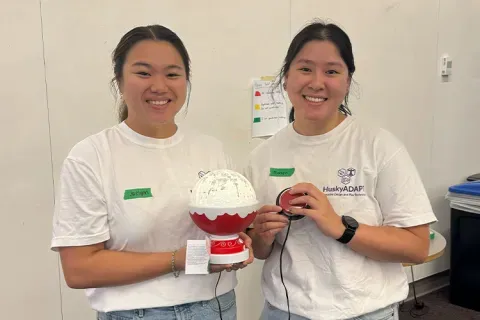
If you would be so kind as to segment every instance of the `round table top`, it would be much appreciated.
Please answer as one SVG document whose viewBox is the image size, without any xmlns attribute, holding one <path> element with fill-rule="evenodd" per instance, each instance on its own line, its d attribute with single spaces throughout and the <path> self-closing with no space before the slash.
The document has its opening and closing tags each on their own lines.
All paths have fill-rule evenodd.
<svg viewBox="0 0 480 320">
<path fill-rule="evenodd" d="M 434 239 L 430 240 L 430 244 L 428 257 L 426 259 L 423 263 L 426 263 L 436 259 L 440 257 L 444 254 L 446 246 L 446 240 L 443 236 L 443 235 L 436 231 L 432 229 L 429 229 L 435 234 Z M 413 266 L 417 264 L 411 263 L 403 263 L 403 266 Z"/>
</svg>

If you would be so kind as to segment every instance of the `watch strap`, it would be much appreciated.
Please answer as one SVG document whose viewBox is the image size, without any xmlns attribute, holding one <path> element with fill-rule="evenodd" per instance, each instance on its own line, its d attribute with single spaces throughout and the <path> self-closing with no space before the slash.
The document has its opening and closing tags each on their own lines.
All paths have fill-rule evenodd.
<svg viewBox="0 0 480 320">
<path fill-rule="evenodd" d="M 355 234 L 355 230 L 349 229 L 351 228 L 346 227 L 346 228 L 342 236 L 336 240 L 339 241 L 341 243 L 346 244 L 351 241 L 351 240 Z"/>
</svg>

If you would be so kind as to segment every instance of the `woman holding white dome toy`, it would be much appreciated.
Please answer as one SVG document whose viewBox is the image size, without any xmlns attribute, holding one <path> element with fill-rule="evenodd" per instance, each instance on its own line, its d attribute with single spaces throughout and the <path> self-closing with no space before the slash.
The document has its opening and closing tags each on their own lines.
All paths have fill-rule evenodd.
<svg viewBox="0 0 480 320">
<path fill-rule="evenodd" d="M 264 260 L 262 286 L 266 302 L 262 316 L 264 320 L 290 319 L 294 320 L 321 319 L 398 320 L 398 303 L 406 298 L 408 293 L 408 282 L 401 262 L 422 262 L 428 254 L 429 242 L 429 224 L 436 220 L 421 180 L 405 146 L 388 131 L 371 127 L 352 115 L 348 107 L 348 95 L 355 68 L 352 48 L 349 37 L 336 25 L 317 22 L 304 27 L 293 39 L 288 50 L 280 76 L 293 107 L 289 125 L 256 148 L 252 153 L 245 173 L 253 185 L 261 203 L 268 204 L 261 208 L 248 234 L 252 237 L 255 257 Z M 282 202 L 283 197 L 292 198 Z"/>
<path fill-rule="evenodd" d="M 235 287 L 237 283 L 235 272 L 220 275 L 223 270 L 231 271 L 244 267 L 254 261 L 251 253 L 245 261 L 235 264 L 211 265 L 211 275 L 184 274 L 187 240 L 205 239 L 205 233 L 195 225 L 189 215 L 190 192 L 203 172 L 229 168 L 230 164 L 219 140 L 176 125 L 175 117 L 187 100 L 188 87 L 190 83 L 190 60 L 186 49 L 179 37 L 165 26 L 154 25 L 133 28 L 123 36 L 113 53 L 114 83 L 123 97 L 119 124 L 88 137 L 74 146 L 63 163 L 56 201 L 51 248 L 59 252 L 66 282 L 71 288 L 86 289 L 87 297 L 99 320 L 142 318 L 146 320 L 181 319 L 236 319 Z M 246 247 L 250 247 L 251 239 L 243 233 L 239 233 Z"/>
</svg>

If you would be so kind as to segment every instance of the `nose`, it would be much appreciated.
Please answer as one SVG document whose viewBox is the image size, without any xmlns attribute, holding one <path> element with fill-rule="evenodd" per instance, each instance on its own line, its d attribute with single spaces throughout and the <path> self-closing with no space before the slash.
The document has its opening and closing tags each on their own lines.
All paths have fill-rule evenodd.
<svg viewBox="0 0 480 320">
<path fill-rule="evenodd" d="M 163 76 L 159 76 L 154 78 L 151 84 L 150 90 L 155 93 L 162 93 L 167 91 L 167 87 L 166 80 Z"/>
<path fill-rule="evenodd" d="M 311 83 L 310 81 L 309 88 L 316 91 L 321 90 L 323 90 L 325 87 L 325 82 L 324 80 L 325 76 L 322 71 L 318 71 L 314 73 L 313 72 Z"/>
</svg>

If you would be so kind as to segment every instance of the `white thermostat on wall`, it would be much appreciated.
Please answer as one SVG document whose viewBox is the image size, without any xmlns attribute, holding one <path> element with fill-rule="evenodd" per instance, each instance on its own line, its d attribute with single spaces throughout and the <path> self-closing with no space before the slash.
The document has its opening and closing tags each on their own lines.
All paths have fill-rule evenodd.
<svg viewBox="0 0 480 320">
<path fill-rule="evenodd" d="M 447 76 L 451 75 L 452 71 L 452 60 L 448 54 L 444 54 L 441 58 L 441 76 Z"/>
</svg>

